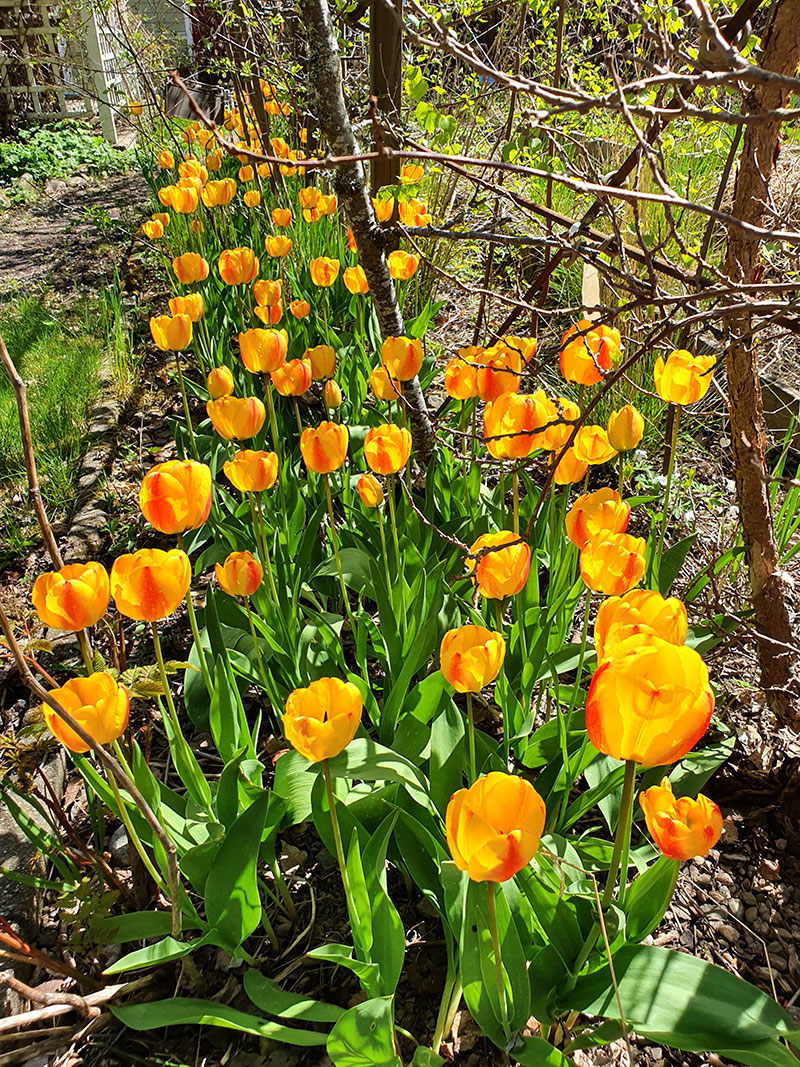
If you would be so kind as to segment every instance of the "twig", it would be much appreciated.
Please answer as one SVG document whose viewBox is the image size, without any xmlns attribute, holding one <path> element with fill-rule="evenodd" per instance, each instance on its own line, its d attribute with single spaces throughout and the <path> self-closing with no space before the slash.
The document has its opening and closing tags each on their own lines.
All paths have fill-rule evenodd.
<svg viewBox="0 0 800 1067">
<path fill-rule="evenodd" d="M 76 1010 L 76 1006 L 71 1000 L 82 1001 L 87 1016 L 98 1016 L 97 1006 L 113 1000 L 122 992 L 132 992 L 145 986 L 151 981 L 151 976 L 147 975 L 128 983 L 113 985 L 89 994 L 85 997 L 74 997 L 69 1001 L 65 1000 L 71 994 L 55 994 L 57 1003 L 51 1003 L 41 1008 L 0 1020 L 0 1032 L 5 1032 L 36 1024 L 68 1013 Z M 41 998 L 49 994 L 40 993 Z"/>
</svg>

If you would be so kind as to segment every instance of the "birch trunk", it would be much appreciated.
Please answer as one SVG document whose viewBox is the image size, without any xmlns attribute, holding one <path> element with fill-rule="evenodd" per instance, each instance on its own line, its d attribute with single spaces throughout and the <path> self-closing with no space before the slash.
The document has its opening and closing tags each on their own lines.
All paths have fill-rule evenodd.
<svg viewBox="0 0 800 1067">
<path fill-rule="evenodd" d="M 339 50 L 327 0 L 298 0 L 308 39 L 308 73 L 311 107 L 333 155 L 354 157 L 359 151 L 345 102 L 341 73 Z M 361 162 L 354 161 L 337 167 L 333 179 L 333 186 L 345 210 L 357 244 L 360 264 L 364 269 L 383 338 L 404 335 L 405 328 L 394 285 L 384 258 L 384 238 L 374 214 Z M 403 384 L 403 395 L 409 417 L 416 453 L 422 465 L 427 465 L 435 447 L 435 436 L 418 378 Z"/>
</svg>

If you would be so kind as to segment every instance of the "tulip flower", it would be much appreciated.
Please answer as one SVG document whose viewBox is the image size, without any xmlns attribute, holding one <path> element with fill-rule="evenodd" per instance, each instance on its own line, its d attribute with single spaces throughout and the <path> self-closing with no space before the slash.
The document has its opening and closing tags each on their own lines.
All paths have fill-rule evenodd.
<svg viewBox="0 0 800 1067">
<path fill-rule="evenodd" d="M 204 464 L 189 459 L 168 461 L 151 468 L 144 477 L 139 493 L 139 504 L 145 518 L 153 527 L 163 533 L 173 535 L 200 527 L 209 516 L 212 499 L 212 477 L 210 468 Z"/>
<path fill-rule="evenodd" d="M 309 268 L 311 279 L 316 286 L 326 288 L 332 286 L 338 276 L 340 265 L 339 260 L 323 256 L 312 260 L 309 262 Z"/>
<path fill-rule="evenodd" d="M 173 316 L 159 316 L 150 318 L 150 330 L 152 338 L 157 347 L 163 351 L 180 351 L 188 348 L 192 341 L 192 320 L 186 314 L 180 314 Z"/>
<path fill-rule="evenodd" d="M 391 218 L 394 210 L 395 201 L 392 196 L 387 198 L 373 198 L 372 202 L 377 221 L 380 223 L 388 222 Z"/>
<path fill-rule="evenodd" d="M 292 246 L 292 239 L 281 235 L 276 236 L 267 236 L 265 239 L 265 247 L 268 255 L 273 258 L 281 258 L 287 256 L 291 250 Z"/>
<path fill-rule="evenodd" d="M 417 199 L 413 198 L 406 201 L 398 201 L 398 215 L 401 223 L 406 226 L 413 227 L 424 227 L 430 225 L 431 221 L 431 217 L 426 204 Z"/>
<path fill-rule="evenodd" d="M 489 549 L 477 561 L 470 557 L 466 562 L 466 570 L 473 576 L 480 594 L 484 598 L 501 600 L 517 594 L 524 588 L 530 570 L 531 548 L 511 531 L 482 534 L 470 547 L 470 556 L 474 557 L 485 549 Z"/>
<path fill-rule="evenodd" d="M 377 400 L 390 402 L 398 399 L 402 391 L 401 383 L 393 381 L 389 376 L 385 367 L 381 366 L 372 371 L 370 375 L 370 386 Z"/>
<path fill-rule="evenodd" d="M 150 220 L 142 224 L 142 231 L 147 238 L 152 241 L 162 238 L 164 233 L 164 226 L 160 221 Z"/>
<path fill-rule="evenodd" d="M 244 202 L 247 207 L 254 208 L 259 206 L 261 202 L 261 193 L 256 190 L 250 190 L 245 192 L 243 198 Z"/>
<path fill-rule="evenodd" d="M 207 172 L 197 159 L 193 158 L 188 158 L 180 163 L 179 168 L 179 174 L 181 179 L 198 178 L 204 183 L 207 178 Z"/>
<path fill-rule="evenodd" d="M 347 747 L 355 735 L 361 720 L 362 706 L 361 696 L 355 685 L 336 678 L 324 677 L 311 682 L 308 687 L 295 689 L 288 697 L 282 721 L 285 735 L 290 744 L 306 759 L 315 763 L 335 757 Z"/>
<path fill-rule="evenodd" d="M 444 370 L 444 384 L 445 390 L 450 397 L 463 401 L 477 396 L 476 368 L 466 361 L 459 353 L 451 359 Z"/>
<path fill-rule="evenodd" d="M 251 283 L 257 277 L 259 269 L 259 261 L 252 250 L 248 248 L 225 249 L 220 255 L 218 262 L 218 269 L 220 277 L 225 284 L 233 286 Z"/>
<path fill-rule="evenodd" d="M 381 346 L 381 358 L 385 369 L 390 378 L 400 381 L 409 381 L 416 377 L 422 365 L 423 354 L 421 340 L 401 336 L 385 338 Z"/>
<path fill-rule="evenodd" d="M 256 397 L 237 398 L 229 396 L 207 402 L 206 410 L 214 428 L 226 440 L 243 440 L 251 438 L 260 432 L 266 417 L 266 410 L 261 400 Z"/>
<path fill-rule="evenodd" d="M 382 424 L 369 430 L 364 441 L 364 453 L 367 464 L 373 472 L 383 475 L 395 474 L 405 466 L 409 459 L 412 443 L 411 434 L 407 429 L 388 424 Z"/>
<path fill-rule="evenodd" d="M 169 149 L 164 149 L 158 152 L 157 159 L 158 164 L 163 170 L 172 169 L 175 164 L 173 153 Z"/>
<path fill-rule="evenodd" d="M 76 632 L 93 625 L 106 614 L 110 595 L 109 576 L 100 562 L 91 562 L 67 565 L 58 571 L 42 574 L 35 581 L 32 592 L 32 602 L 39 617 L 46 626 L 59 630 Z"/>
<path fill-rule="evenodd" d="M 294 318 L 301 320 L 308 316 L 310 312 L 310 305 L 308 301 L 302 300 L 295 300 L 290 303 L 290 311 Z"/>
<path fill-rule="evenodd" d="M 609 442 L 605 429 L 599 426 L 591 425 L 584 425 L 577 431 L 573 444 L 573 449 L 577 459 L 590 465 L 599 465 L 607 462 L 617 454 Z"/>
<path fill-rule="evenodd" d="M 202 294 L 198 293 L 188 293 L 184 295 L 169 299 L 169 305 L 170 311 L 173 316 L 184 315 L 188 316 L 193 323 L 201 320 L 204 313 L 204 303 Z"/>
<path fill-rule="evenodd" d="M 556 485 L 562 485 L 575 484 L 584 478 L 588 469 L 588 464 L 578 459 L 573 448 L 569 448 L 559 461 L 553 476 L 553 480 Z M 557 460 L 560 453 L 553 452 L 553 462 Z"/>
<path fill-rule="evenodd" d="M 271 213 L 272 220 L 274 225 L 279 228 L 284 228 L 290 226 L 292 219 L 292 212 L 287 208 L 274 208 Z"/>
<path fill-rule="evenodd" d="M 683 406 L 697 402 L 705 396 L 711 384 L 716 357 L 712 356 L 695 356 L 684 350 L 671 352 L 666 361 L 661 356 L 657 359 L 654 372 L 656 390 L 663 401 Z"/>
<path fill-rule="evenodd" d="M 594 628 L 594 640 L 598 664 L 612 657 L 619 643 L 638 634 L 652 634 L 672 644 L 680 646 L 686 641 L 688 624 L 686 606 L 676 597 L 665 598 L 655 591 L 634 589 L 620 597 L 612 597 L 604 601 L 599 608 Z"/>
<path fill-rule="evenodd" d="M 386 260 L 390 275 L 394 280 L 408 280 L 416 273 L 420 261 L 417 255 L 399 250 L 395 250 L 388 255 Z"/>
<path fill-rule="evenodd" d="M 720 838 L 723 826 L 721 811 L 717 805 L 702 794 L 693 799 L 687 797 L 675 798 L 669 778 L 664 777 L 660 785 L 651 787 L 641 793 L 639 798 L 649 833 L 662 854 L 671 859 L 681 861 L 706 856 Z"/>
<path fill-rule="evenodd" d="M 243 492 L 262 492 L 268 490 L 276 482 L 278 471 L 278 458 L 275 452 L 247 450 L 241 450 L 223 464 L 224 473 L 235 487 Z"/>
<path fill-rule="evenodd" d="M 424 170 L 422 165 L 414 164 L 406 164 L 401 167 L 400 176 L 400 182 L 402 185 L 417 184 L 421 181 L 424 175 Z"/>
<path fill-rule="evenodd" d="M 306 359 L 293 359 L 283 364 L 271 373 L 272 383 L 279 394 L 286 397 L 295 397 L 302 396 L 310 387 L 312 380 L 312 369 L 310 361 Z"/>
<path fill-rule="evenodd" d="M 620 596 L 632 589 L 643 577 L 645 566 L 645 542 L 643 538 L 634 537 L 625 533 L 612 533 L 602 531 L 590 538 L 581 550 L 579 561 L 581 578 L 589 589 L 610 596 Z"/>
<path fill-rule="evenodd" d="M 263 578 L 263 568 L 256 558 L 248 551 L 237 551 L 229 554 L 223 563 L 215 563 L 215 575 L 220 586 L 227 595 L 234 597 L 251 597 L 260 586 Z"/>
<path fill-rule="evenodd" d="M 342 404 L 343 398 L 341 389 L 336 381 L 331 378 L 326 381 L 323 390 L 323 397 L 326 408 L 333 410 L 337 410 Z"/>
<path fill-rule="evenodd" d="M 478 693 L 496 678 L 502 666 L 506 650 L 506 642 L 501 634 L 476 625 L 465 625 L 446 632 L 441 642 L 440 653 L 441 671 L 447 681 L 459 693 Z"/>
<path fill-rule="evenodd" d="M 270 280 L 272 279 L 259 279 L 253 283 L 253 295 L 258 305 L 265 306 L 274 306 L 282 301 L 282 289 L 283 283 L 282 279 Z"/>
<path fill-rule="evenodd" d="M 365 473 L 360 476 L 357 485 L 357 490 L 361 501 L 364 506 L 371 509 L 378 508 L 384 499 L 384 493 L 382 485 L 374 475 Z"/>
<path fill-rule="evenodd" d="M 207 279 L 209 272 L 209 266 L 206 260 L 197 253 L 188 252 L 172 260 L 172 268 L 179 281 L 185 285 L 192 284 Z"/>
<path fill-rule="evenodd" d="M 157 213 L 152 213 L 151 219 L 154 221 L 160 222 L 166 232 L 170 222 L 170 217 L 168 213 L 162 212 Z"/>
<path fill-rule="evenodd" d="M 321 216 L 329 216 L 335 213 L 338 205 L 338 198 L 334 193 L 327 195 L 321 195 L 318 200 L 317 207 Z"/>
<path fill-rule="evenodd" d="M 346 460 L 349 436 L 347 428 L 341 424 L 323 420 L 316 428 L 306 428 L 301 435 L 300 444 L 301 453 L 305 464 L 309 470 L 319 474 L 326 474 L 338 470 Z"/>
<path fill-rule="evenodd" d="M 173 187 L 170 196 L 169 204 L 177 214 L 191 214 L 197 207 L 200 197 L 200 191 L 196 188 L 182 183 Z"/>
<path fill-rule="evenodd" d="M 240 353 L 244 365 L 249 372 L 258 374 L 273 373 L 283 366 L 286 360 L 288 338 L 285 330 L 270 330 L 255 328 L 238 334 Z"/>
<path fill-rule="evenodd" d="M 238 178 L 241 183 L 246 184 L 253 181 L 255 172 L 253 166 L 249 164 L 241 166 L 238 173 Z"/>
<path fill-rule="evenodd" d="M 580 417 L 581 411 L 577 403 L 564 397 L 556 397 L 552 400 L 548 400 L 553 420 L 558 420 L 548 427 L 544 434 L 542 447 L 556 453 L 561 451 L 571 436 L 574 425 Z"/>
<path fill-rule="evenodd" d="M 485 350 L 476 361 L 479 365 L 476 370 L 476 383 L 478 394 L 485 402 L 496 401 L 501 395 L 518 392 L 521 386 L 522 359 L 520 355 L 504 349 L 500 346 L 495 346 Z"/>
<path fill-rule="evenodd" d="M 202 189 L 201 196 L 204 205 L 209 208 L 225 206 L 231 203 L 235 195 L 237 188 L 236 182 L 230 178 L 219 180 L 213 180 L 206 183 Z"/>
<path fill-rule="evenodd" d="M 217 151 L 211 153 L 206 157 L 205 164 L 209 172 L 217 172 L 221 169 L 223 160 L 222 154 Z"/>
<path fill-rule="evenodd" d="M 644 430 L 644 419 L 633 405 L 626 405 L 618 411 L 612 413 L 608 421 L 607 435 L 610 446 L 618 452 L 629 451 L 636 448 L 641 440 Z"/>
<path fill-rule="evenodd" d="M 708 681 L 708 671 L 700 655 L 686 646 L 676 646 L 653 635 L 639 634 L 618 645 L 612 658 L 606 660 L 594 673 L 587 697 L 586 721 L 589 740 L 601 752 L 619 760 L 632 761 L 646 768 L 673 763 L 687 754 L 706 732 L 714 707 L 714 696 Z"/>
<path fill-rule="evenodd" d="M 234 390 L 234 381 L 232 373 L 228 367 L 224 366 L 219 366 L 211 370 L 207 376 L 206 380 L 206 384 L 210 397 L 214 400 L 231 395 Z"/>
<path fill-rule="evenodd" d="M 318 188 L 314 186 L 308 186 L 298 190 L 298 199 L 301 206 L 306 209 L 311 209 L 317 207 L 319 201 L 322 194 Z"/>
<path fill-rule="evenodd" d="M 549 422 L 549 412 L 534 395 L 526 394 L 507 393 L 486 405 L 483 420 L 484 439 L 489 454 L 497 459 L 519 459 L 530 455 L 540 446 L 543 435 L 535 432 Z"/>
<path fill-rule="evenodd" d="M 121 614 L 132 619 L 151 622 L 168 617 L 176 610 L 188 591 L 191 579 L 191 565 L 188 557 L 182 550 L 174 549 L 166 552 L 158 549 L 142 549 L 133 553 L 120 556 L 114 561 L 110 578 L 111 593 Z"/>
<path fill-rule="evenodd" d="M 329 345 L 321 344 L 311 348 L 306 348 L 303 358 L 310 363 L 313 380 L 323 380 L 333 376 L 336 366 L 336 351 Z"/>
<path fill-rule="evenodd" d="M 67 681 L 62 687 L 51 690 L 50 695 L 85 731 L 99 745 L 109 744 L 122 736 L 128 724 L 130 699 L 128 690 L 107 673 L 97 671 L 84 678 L 74 678 Z M 69 750 L 76 753 L 83 753 L 90 750 L 90 746 L 84 742 L 48 704 L 42 703 L 42 713 L 46 724 L 51 733 Z"/>
<path fill-rule="evenodd" d="M 505 882 L 528 865 L 538 850 L 546 816 L 544 801 L 528 781 L 518 776 L 495 771 L 479 779 L 468 789 L 461 789 L 452 796 L 446 811 L 446 833 L 448 848 L 457 868 L 466 872 L 471 880 L 477 882 Z"/>
<path fill-rule="evenodd" d="M 266 326 L 274 326 L 279 323 L 283 315 L 283 302 L 279 301 L 276 305 L 266 306 L 256 305 L 253 309 L 255 316 L 261 320 Z"/>
<path fill-rule="evenodd" d="M 345 286 L 350 293 L 354 295 L 364 295 L 368 292 L 369 288 L 365 273 L 362 267 L 358 266 L 346 268 L 343 274 L 343 279 Z"/>
<path fill-rule="evenodd" d="M 566 331 L 562 338 L 560 357 L 560 368 L 565 380 L 586 386 L 597 384 L 603 380 L 604 373 L 611 369 L 614 357 L 619 353 L 621 342 L 620 334 L 616 329 L 605 326 L 599 326 L 588 320 L 581 320 Z"/>
<path fill-rule="evenodd" d="M 537 351 L 538 342 L 536 337 L 527 337 L 507 335 L 501 339 L 500 344 L 507 349 L 520 355 L 525 364 L 529 363 Z"/>
<path fill-rule="evenodd" d="M 625 533 L 630 517 L 630 505 L 621 499 L 619 493 L 609 488 L 605 487 L 597 491 L 580 496 L 565 515 L 565 525 L 568 538 L 578 549 L 583 549 L 594 536 L 604 531 L 613 534 Z"/>
</svg>

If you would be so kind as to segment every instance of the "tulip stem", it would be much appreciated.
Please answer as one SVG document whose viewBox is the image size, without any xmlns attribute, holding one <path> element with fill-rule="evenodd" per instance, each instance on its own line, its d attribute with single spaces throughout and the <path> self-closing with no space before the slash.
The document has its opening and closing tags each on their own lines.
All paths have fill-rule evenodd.
<svg viewBox="0 0 800 1067">
<path fill-rule="evenodd" d="M 387 584 L 387 590 L 390 596 L 393 588 L 391 578 L 387 546 L 386 542 L 383 517 L 380 508 L 380 503 L 376 509 L 378 526 L 381 542 L 384 565 Z"/>
<path fill-rule="evenodd" d="M 510 740 L 507 721 L 506 720 L 505 677 L 502 670 L 497 679 L 495 692 L 498 705 L 500 709 L 503 739 L 503 751 L 504 765 L 507 770 L 510 759 Z M 498 599 L 495 603 L 495 609 L 497 632 L 503 635 L 503 601 Z"/>
<path fill-rule="evenodd" d="M 657 559 L 660 569 L 660 562 L 665 540 L 666 531 L 670 516 L 669 508 L 670 494 L 674 470 L 681 413 L 681 405 L 676 405 L 674 415 L 668 465 L 664 495 L 664 510 L 658 546 Z"/>
<path fill-rule="evenodd" d="M 153 864 L 145 849 L 143 844 L 130 819 L 125 802 L 123 800 L 113 773 L 108 772 L 107 777 L 118 808 L 118 813 L 128 835 L 129 844 L 135 848 L 151 878 L 162 892 L 168 893 L 168 889 L 162 877 Z M 132 779 L 132 774 L 126 762 L 118 740 L 112 741 L 112 746 L 127 776 Z"/>
<path fill-rule="evenodd" d="M 277 610 L 281 615 L 281 608 L 270 560 L 266 537 L 266 531 L 261 501 L 258 494 L 254 493 L 249 496 L 254 521 L 259 533 L 264 564 L 271 593 Z"/>
<path fill-rule="evenodd" d="M 627 880 L 629 851 L 630 847 L 633 803 L 635 785 L 636 761 L 628 760 L 625 765 L 625 774 L 620 808 L 616 830 L 614 846 L 607 880 L 602 900 L 602 907 L 606 908 L 611 902 L 616 884 L 618 871 L 621 869 L 618 903 L 622 905 Z"/>
<path fill-rule="evenodd" d="M 517 469 L 515 467 L 512 472 L 513 509 L 513 531 L 515 535 L 519 536 L 519 481 Z"/>
<path fill-rule="evenodd" d="M 504 1030 L 508 1031 L 508 1009 L 499 935 L 496 910 L 496 897 L 498 890 L 497 882 L 488 881 L 487 886 L 487 896 L 489 925 L 492 941 L 495 966 L 495 975 L 502 1022 Z"/>
<path fill-rule="evenodd" d="M 452 1028 L 454 1017 L 463 992 L 463 988 L 459 980 L 457 966 L 453 965 L 448 970 L 448 974 L 443 991 L 438 1014 L 435 1032 L 432 1040 L 431 1047 L 434 1054 L 438 1055 L 442 1042 L 449 1034 Z"/>
<path fill-rule="evenodd" d="M 184 413 L 190 440 L 190 449 L 195 460 L 199 462 L 199 454 L 196 442 L 188 403 L 188 399 L 182 369 L 180 357 L 180 353 L 176 350 L 175 355 L 175 360 Z"/>
<path fill-rule="evenodd" d="M 336 854 L 340 870 L 348 908 L 352 920 L 352 902 L 345 858 L 340 828 L 335 806 L 335 800 L 329 766 L 329 759 L 322 760 L 321 764 L 330 816 Z"/>
<path fill-rule="evenodd" d="M 178 733 L 181 734 L 179 721 L 172 696 L 166 671 L 159 637 L 158 633 L 157 622 L 153 621 L 151 624 L 151 629 L 155 653 L 163 687 L 166 704 L 175 728 Z"/>
<path fill-rule="evenodd" d="M 618 454 L 618 491 L 621 497 L 624 491 L 624 454 L 621 450 Z"/>
<path fill-rule="evenodd" d="M 356 624 L 351 610 L 340 557 L 330 486 L 328 473 L 323 473 L 323 475 L 333 550 L 345 609 L 351 628 L 354 642 L 356 638 Z"/>
<path fill-rule="evenodd" d="M 475 736 L 473 705 L 472 692 L 466 692 L 467 718 L 467 730 L 469 761 L 469 785 L 471 786 L 477 781 Z"/>
<path fill-rule="evenodd" d="M 289 541 L 289 536 L 286 501 L 282 467 L 283 463 L 283 456 L 282 443 L 279 437 L 272 393 L 272 384 L 268 375 L 264 375 L 264 391 L 274 449 L 278 457 L 278 473 L 277 477 L 284 531 L 288 547 Z"/>
<path fill-rule="evenodd" d="M 185 598 L 190 626 L 194 642 L 197 648 L 201 672 L 209 697 L 213 695 L 213 684 L 206 659 L 205 650 L 201 643 L 198 624 L 192 600 L 190 585 Z M 182 534 L 178 533 L 177 539 L 179 550 L 184 551 Z M 153 624 L 154 640 L 157 640 L 155 623 Z"/>
<path fill-rule="evenodd" d="M 76 634 L 82 657 L 87 670 L 87 675 L 91 675 L 94 671 L 93 664 L 93 656 L 90 644 L 85 630 L 83 629 L 76 632 Z"/>
<path fill-rule="evenodd" d="M 298 430 L 299 435 L 302 435 L 303 427 L 300 415 L 298 402 L 296 397 L 292 397 L 294 410 L 297 424 Z"/>
<path fill-rule="evenodd" d="M 399 582 L 401 569 L 401 564 L 399 544 L 394 497 L 395 483 L 395 475 L 390 473 L 388 481 L 388 496 L 390 517 L 396 561 L 396 569 Z"/>
<path fill-rule="evenodd" d="M 270 687 L 266 674 L 260 647 L 255 628 L 254 620 L 251 608 L 249 596 L 245 596 L 244 600 L 250 629 L 257 660 L 259 672 L 264 689 L 269 693 L 271 698 Z"/>
</svg>

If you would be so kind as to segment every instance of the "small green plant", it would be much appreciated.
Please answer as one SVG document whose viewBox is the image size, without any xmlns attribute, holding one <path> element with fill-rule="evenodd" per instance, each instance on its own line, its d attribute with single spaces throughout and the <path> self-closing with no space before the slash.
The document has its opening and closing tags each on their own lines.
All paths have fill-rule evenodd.
<svg viewBox="0 0 800 1067">
<path fill-rule="evenodd" d="M 72 174 L 81 166 L 98 175 L 120 172 L 131 168 L 135 163 L 135 154 L 132 150 L 118 151 L 100 136 L 93 135 L 85 123 L 65 119 L 50 126 L 20 130 L 14 138 L 0 141 L 0 185 L 8 185 L 25 173 L 30 174 L 35 181 L 44 181 L 51 177 L 63 178 Z"/>
</svg>

